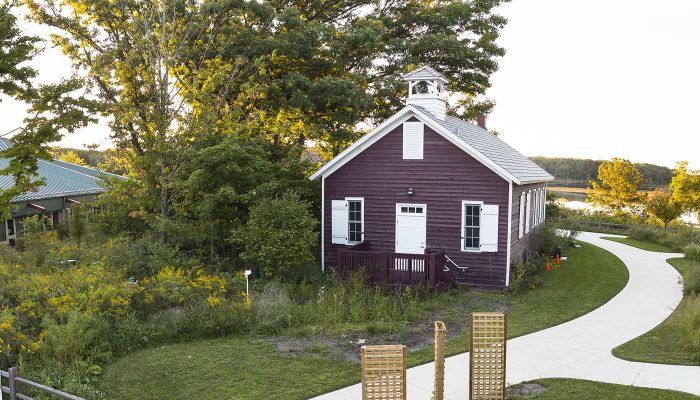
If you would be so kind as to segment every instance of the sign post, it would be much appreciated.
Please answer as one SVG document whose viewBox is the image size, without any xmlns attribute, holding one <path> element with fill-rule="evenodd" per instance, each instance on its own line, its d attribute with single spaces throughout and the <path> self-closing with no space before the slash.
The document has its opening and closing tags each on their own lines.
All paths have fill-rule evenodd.
<svg viewBox="0 0 700 400">
<path fill-rule="evenodd" d="M 249 303 L 250 300 L 249 293 L 249 276 L 251 275 L 252 271 L 248 269 L 245 270 L 246 284 L 246 299 Z"/>
</svg>

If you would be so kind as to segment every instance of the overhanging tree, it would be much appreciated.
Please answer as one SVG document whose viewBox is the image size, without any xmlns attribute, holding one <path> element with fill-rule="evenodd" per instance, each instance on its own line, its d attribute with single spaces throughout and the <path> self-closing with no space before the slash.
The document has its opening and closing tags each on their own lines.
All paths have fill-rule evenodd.
<svg viewBox="0 0 700 400">
<path fill-rule="evenodd" d="M 10 200 L 21 193 L 34 189 L 44 183 L 38 176 L 38 160 L 42 158 L 47 159 L 51 157 L 49 142 L 58 140 L 63 132 L 71 132 L 93 121 L 90 117 L 90 110 L 97 105 L 74 93 L 81 87 L 80 80 L 75 78 L 66 79 L 56 84 L 36 86 L 31 83 L 37 72 L 26 64 L 38 52 L 34 45 L 40 40 L 36 37 L 24 35 L 18 28 L 14 14 L 15 2 L 3 2 L 0 6 L 0 93 L 13 97 L 30 105 L 23 125 L 15 129 L 16 133 L 12 138 L 15 145 L 2 152 L 2 156 L 10 159 L 8 166 L 0 170 L 0 175 L 12 176 L 14 183 L 13 187 L 0 191 L 0 213 L 5 218 L 9 218 Z"/>
<path fill-rule="evenodd" d="M 506 20 L 492 12 L 503 0 L 417 2 L 413 1 L 319 0 L 306 1 L 168 0 L 149 1 L 131 0 L 79 0 L 68 2 L 53 0 L 25 0 L 33 19 L 56 29 L 55 40 L 78 68 L 87 72 L 89 92 L 99 101 L 104 115 L 110 118 L 114 142 L 131 164 L 131 175 L 142 181 L 150 198 L 157 199 L 147 211 L 158 217 L 151 220 L 163 234 L 177 210 L 173 207 L 183 188 L 177 178 L 186 163 L 186 155 L 222 142 L 227 135 L 244 131 L 243 139 L 262 139 L 271 143 L 270 160 L 282 163 L 309 139 L 315 141 L 327 157 L 340 151 L 358 136 L 358 123 L 378 121 L 402 106 L 406 88 L 399 75 L 421 64 L 429 64 L 452 77 L 451 88 L 465 95 L 451 113 L 469 117 L 489 110 L 493 103 L 479 100 L 489 86 L 489 75 L 497 69 L 495 58 L 505 53 L 494 41 Z"/>
</svg>

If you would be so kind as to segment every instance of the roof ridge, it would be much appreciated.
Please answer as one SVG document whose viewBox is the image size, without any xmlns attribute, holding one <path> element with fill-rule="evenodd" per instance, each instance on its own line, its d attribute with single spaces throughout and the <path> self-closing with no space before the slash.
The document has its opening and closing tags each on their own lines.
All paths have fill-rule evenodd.
<svg viewBox="0 0 700 400">
<path fill-rule="evenodd" d="M 84 173 L 53 163 L 54 160 L 51 162 L 41 159 L 38 160 L 49 165 L 52 165 L 59 168 L 78 174 L 103 182 L 104 180 L 92 175 Z M 99 170 L 96 171 L 100 172 Z M 76 165 L 78 164 L 73 164 Z M 85 167 L 88 168 L 90 167 Z"/>
<path fill-rule="evenodd" d="M 120 175 L 104 171 L 94 167 L 81 165 L 62 160 L 58 159 L 52 159 L 51 162 L 53 163 L 58 162 L 72 165 L 80 168 L 84 168 L 95 172 L 101 174 L 106 175 L 110 175 L 116 177 L 123 177 Z M 80 173 L 82 173 L 83 172 L 73 170 L 72 171 Z M 72 170 L 69 168 L 65 168 L 70 170 Z M 59 166 L 61 165 L 53 164 Z M 98 177 L 94 176 L 92 176 L 96 178 Z"/>
</svg>

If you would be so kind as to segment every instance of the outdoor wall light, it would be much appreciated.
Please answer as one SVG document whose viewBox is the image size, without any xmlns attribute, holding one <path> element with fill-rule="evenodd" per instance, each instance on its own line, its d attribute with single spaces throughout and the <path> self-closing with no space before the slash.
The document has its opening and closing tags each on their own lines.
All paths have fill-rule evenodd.
<svg viewBox="0 0 700 400">
<path fill-rule="evenodd" d="M 411 196 L 415 194 L 414 188 L 410 187 L 409 186 L 407 193 L 407 195 Z"/>
</svg>

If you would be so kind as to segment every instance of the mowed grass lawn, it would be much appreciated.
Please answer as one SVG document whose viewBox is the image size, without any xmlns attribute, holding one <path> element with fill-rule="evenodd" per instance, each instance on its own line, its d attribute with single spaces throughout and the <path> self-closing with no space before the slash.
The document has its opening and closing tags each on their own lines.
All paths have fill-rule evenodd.
<svg viewBox="0 0 700 400">
<path fill-rule="evenodd" d="M 317 354 L 283 355 L 269 339 L 237 336 L 170 345 L 141 351 L 123 357 L 107 367 L 102 377 L 101 386 L 109 399 L 240 399 L 306 399 L 359 381 L 360 370 L 358 365 L 328 354 L 321 349 Z M 624 287 L 628 278 L 627 269 L 619 259 L 607 251 L 583 242 L 580 249 L 564 249 L 567 259 L 558 271 L 543 272 L 541 286 L 516 296 L 491 291 L 455 290 L 453 296 L 461 296 L 463 300 L 492 305 L 495 309 L 508 310 L 509 337 L 520 336 L 571 320 L 604 304 Z M 468 335 L 460 335 L 448 341 L 446 350 L 449 355 L 468 351 Z M 410 354 L 409 363 L 413 365 L 431 361 L 433 356 L 432 345 Z M 463 306 L 441 311 L 445 314 L 465 312 Z M 466 326 L 468 315 L 458 314 Z M 555 398 L 574 398 L 564 396 Z"/>
<path fill-rule="evenodd" d="M 527 383 L 544 386 L 544 391 L 538 394 L 519 396 L 508 396 L 508 399 L 549 400 L 561 400 L 565 399 L 588 400 L 626 400 L 630 399 L 639 400 L 675 400 L 698 399 L 698 397 L 687 393 L 672 391 L 611 384 L 581 380 L 565 379 L 544 379 Z"/>
<path fill-rule="evenodd" d="M 669 247 L 660 244 L 633 239 L 625 237 L 601 237 L 604 239 L 621 243 L 634 247 L 649 251 L 660 252 L 675 253 L 677 251 Z"/>
<path fill-rule="evenodd" d="M 690 353 L 678 345 L 679 339 L 677 330 L 673 326 L 672 322 L 674 318 L 677 318 L 677 311 L 674 311 L 664 322 L 645 334 L 614 349 L 613 354 L 618 357 L 627 360 L 654 363 L 685 365 L 700 365 Z M 695 261 L 684 258 L 674 258 L 667 261 L 678 270 L 678 272 L 685 278 L 690 270 L 700 268 L 700 261 Z"/>
</svg>

